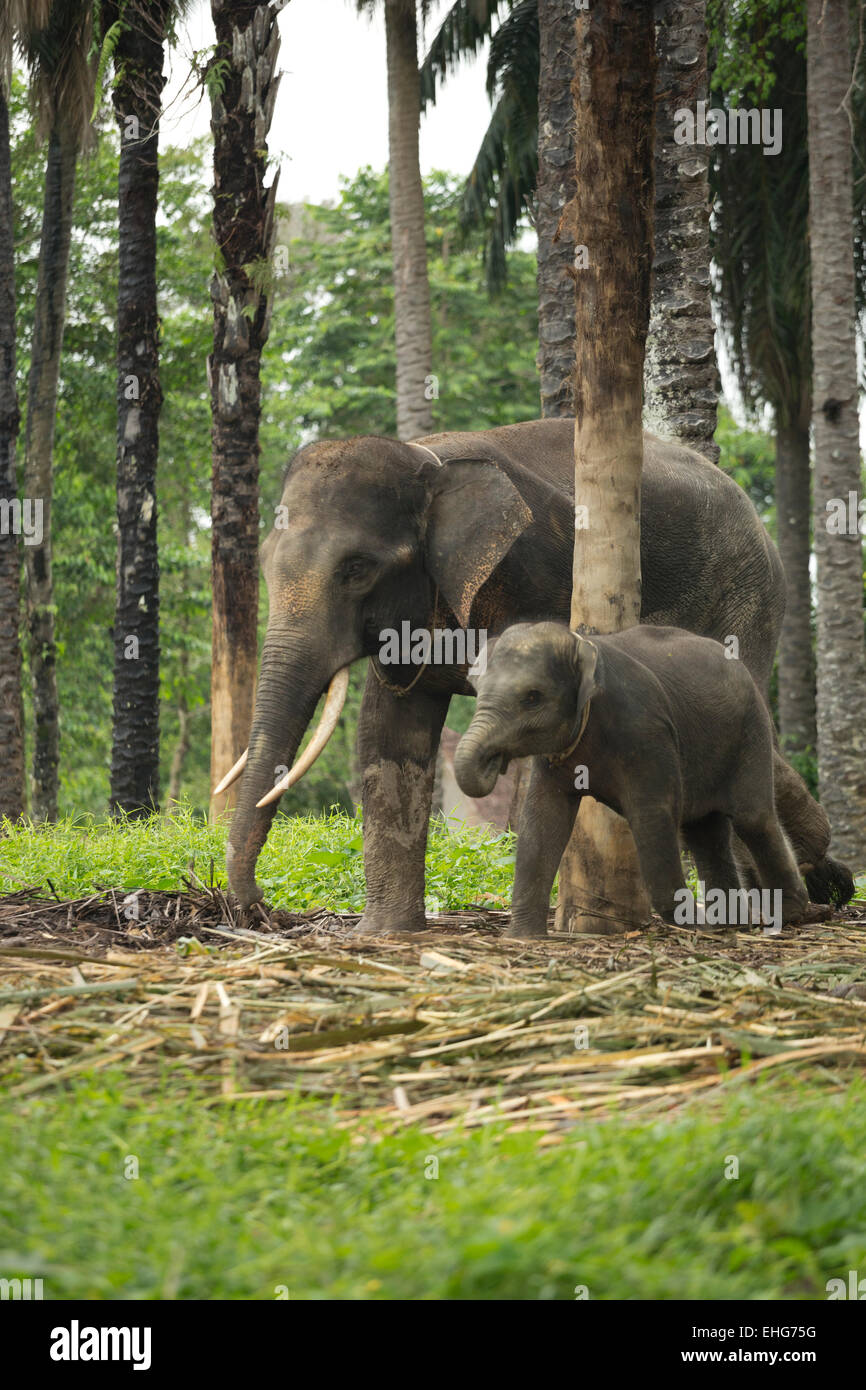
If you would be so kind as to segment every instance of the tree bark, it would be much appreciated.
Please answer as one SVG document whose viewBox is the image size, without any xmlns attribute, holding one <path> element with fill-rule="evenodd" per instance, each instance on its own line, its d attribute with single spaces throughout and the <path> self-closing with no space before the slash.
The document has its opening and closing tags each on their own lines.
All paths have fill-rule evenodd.
<svg viewBox="0 0 866 1390">
<path fill-rule="evenodd" d="M 24 488 L 25 498 L 42 511 L 41 540 L 24 546 L 27 582 L 27 619 L 34 716 L 34 749 L 32 771 L 31 812 L 35 820 L 55 820 L 57 815 L 59 738 L 51 531 L 53 483 L 53 450 L 59 373 L 66 308 L 66 291 L 71 234 L 77 146 L 68 124 L 61 115 L 53 121 L 48 141 L 35 313 L 28 388 Z"/>
<path fill-rule="evenodd" d="M 648 430 L 683 442 L 717 463 L 720 452 L 714 441 L 720 383 L 716 360 L 711 309 L 708 160 L 704 148 L 674 143 L 675 111 L 685 108 L 695 111 L 696 102 L 707 99 L 707 63 L 706 0 L 656 0 L 655 9 L 658 62 L 655 157 L 655 254 L 653 266 L 652 309 L 645 367 L 645 422 Z"/>
<path fill-rule="evenodd" d="M 135 0 L 123 10 L 123 27 L 115 54 L 117 81 L 113 97 L 121 141 L 118 184 L 119 263 L 118 268 L 117 426 L 117 550 L 114 649 L 113 726 L 110 809 L 137 817 L 159 808 L 159 702 L 160 682 L 158 517 L 156 496 L 161 390 L 159 375 L 159 325 L 156 276 L 156 222 L 158 191 L 158 132 L 163 76 L 163 52 L 169 5 Z"/>
<path fill-rule="evenodd" d="M 812 638 L 812 609 L 810 567 L 811 547 L 811 489 L 809 428 L 807 423 L 797 426 L 778 426 L 776 432 L 775 484 L 778 546 L 786 577 L 787 601 L 778 654 L 779 722 L 783 747 L 786 754 L 814 751 L 817 743 L 815 712 L 815 667 Z"/>
<path fill-rule="evenodd" d="M 538 0 L 539 44 L 540 57 L 539 78 L 537 211 L 539 343 L 537 362 L 540 378 L 542 417 L 572 416 L 574 412 L 573 385 L 575 355 L 575 308 L 567 277 L 574 258 L 574 243 L 567 228 L 561 225 L 564 211 L 575 190 L 574 113 L 571 84 L 575 68 L 575 8 L 573 0 Z"/>
<path fill-rule="evenodd" d="M 640 621 L 640 487 L 643 456 L 642 415 L 644 356 L 649 319 L 652 254 L 655 43 L 652 9 L 638 0 L 613 0 L 579 16 L 576 22 L 576 69 L 572 87 L 576 130 L 575 193 L 563 215 L 574 245 L 588 247 L 588 264 L 571 269 L 576 288 L 575 437 L 575 537 L 571 627 L 586 632 L 614 632 Z M 607 931 L 647 920 L 650 906 L 640 878 L 633 841 L 625 821 L 595 803 L 590 817 L 595 827 L 591 841 L 578 841 L 584 877 L 577 883 L 561 871 L 557 929 Z M 584 912 L 579 882 L 592 883 L 596 911 Z M 585 802 L 578 821 L 585 821 Z"/>
<path fill-rule="evenodd" d="M 389 109 L 389 196 L 393 263 L 396 354 L 397 434 L 402 441 L 431 433 L 433 428 L 432 337 L 430 294 L 427 264 L 424 202 L 419 153 L 420 89 L 417 53 L 416 0 L 385 0 L 385 13 Z"/>
<path fill-rule="evenodd" d="M 247 746 L 252 721 L 256 676 L 258 611 L 260 358 L 269 330 L 269 282 L 277 177 L 266 189 L 267 136 L 279 82 L 276 67 L 279 45 L 276 11 L 269 5 L 241 0 L 211 0 L 217 43 L 214 59 L 211 126 L 214 138 L 214 233 L 218 255 L 210 289 L 214 307 L 214 345 L 208 365 L 212 418 L 212 580 L 213 586 L 211 708 L 211 786 L 215 786 Z M 237 783 L 211 802 L 212 816 L 236 804 Z"/>
<path fill-rule="evenodd" d="M 25 789 L 21 650 L 19 634 L 21 607 L 20 582 L 21 551 L 20 526 L 15 524 L 14 507 L 18 500 L 16 465 L 16 443 L 19 427 L 19 414 L 16 377 L 16 327 L 9 112 L 4 76 L 0 73 L 0 510 L 0 700 L 0 816 L 15 820 L 25 811 Z"/>
<path fill-rule="evenodd" d="M 846 105 L 852 72 L 848 0 L 807 0 L 807 97 L 808 101 L 812 310 L 815 547 L 817 567 L 817 688 L 819 791 L 833 829 L 835 851 L 858 868 L 866 866 L 866 654 L 864 650 L 862 537 L 856 524 L 841 528 L 832 525 L 833 503 L 844 505 L 859 497 L 861 474 L 859 439 L 855 291 L 852 239 L 852 177 L 851 132 Z"/>
</svg>

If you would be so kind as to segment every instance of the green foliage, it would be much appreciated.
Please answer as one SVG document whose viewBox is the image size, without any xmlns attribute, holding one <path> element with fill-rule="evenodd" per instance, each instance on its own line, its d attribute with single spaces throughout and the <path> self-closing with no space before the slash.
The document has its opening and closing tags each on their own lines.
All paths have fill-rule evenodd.
<svg viewBox="0 0 866 1390">
<path fill-rule="evenodd" d="M 161 1084 L 140 1097 L 120 1070 L 84 1075 L 69 1088 L 18 1103 L 18 1122 L 0 1130 L 0 1218 L 6 1230 L 4 1274 L 42 1276 L 47 1299 L 262 1299 L 323 1300 L 574 1300 L 576 1285 L 586 1286 L 591 1300 L 825 1299 L 827 1281 L 866 1266 L 866 1190 L 861 1177 L 866 1139 L 866 1093 L 861 1083 L 819 1093 L 785 1081 L 723 1088 L 717 1101 L 652 1122 L 615 1118 L 577 1123 L 554 1146 L 539 1147 L 536 1135 L 507 1133 L 507 1120 L 472 1133 L 434 1137 L 410 1126 L 395 1134 L 338 1125 L 328 1105 L 298 1100 L 206 1106 L 194 1095 L 179 1099 L 170 1063 Z M 739 1157 L 739 1178 L 726 1181 L 724 1166 L 728 1154 Z M 125 1178 L 127 1156 L 138 1159 L 138 1178 Z M 438 1178 L 428 1180 L 431 1157 L 438 1159 Z"/>
<path fill-rule="evenodd" d="M 106 31 L 100 48 L 95 81 L 94 102 L 91 118 L 92 122 L 96 120 L 104 95 L 105 78 L 109 66 L 112 62 L 124 26 L 122 20 L 118 19 Z"/>
<path fill-rule="evenodd" d="M 291 399 L 297 432 L 341 435 L 365 433 L 395 434 L 396 422 L 393 332 L 393 295 L 387 177 L 368 168 L 344 183 L 337 206 L 304 209 L 298 230 L 278 225 L 277 251 L 288 252 L 289 267 L 275 301 L 265 377 L 267 388 Z M 539 409 L 534 364 L 537 328 L 534 256 L 519 252 L 512 258 L 510 283 L 497 304 L 490 306 L 479 282 L 477 246 L 466 246 L 461 235 L 459 182 L 440 172 L 426 179 L 426 231 L 433 317 L 433 367 L 439 394 L 433 401 L 434 429 L 478 429 L 534 417 Z"/>
<path fill-rule="evenodd" d="M 775 444 L 772 436 L 757 429 L 738 425 L 726 407 L 720 406 L 718 414 L 718 424 L 715 438 L 720 448 L 719 466 L 741 487 L 747 492 L 770 532 L 775 536 Z"/>
<path fill-rule="evenodd" d="M 726 93 L 726 105 L 735 106 L 741 103 L 763 105 L 770 104 L 775 91 L 777 76 L 775 57 L 778 45 L 793 45 L 801 54 L 805 51 L 806 13 L 804 0 L 707 0 L 707 19 L 711 66 L 714 72 L 714 84 Z"/>
<path fill-rule="evenodd" d="M 181 889 L 191 870 L 203 881 L 225 884 L 226 824 L 213 825 L 187 807 L 177 807 L 167 814 L 139 820 L 116 820 L 82 816 L 66 818 L 54 826 L 0 824 L 0 892 L 51 884 L 59 896 L 78 897 L 107 888 L 169 890 Z M 298 911 L 321 907 L 350 912 L 362 911 L 364 901 L 361 820 L 336 808 L 324 816 L 277 815 L 258 864 L 258 877 L 272 905 Z M 427 857 L 428 896 L 432 911 L 460 908 L 494 898 L 505 902 L 509 898 L 514 862 L 514 837 L 507 833 L 492 837 L 473 829 L 450 829 L 440 820 L 431 823 Z"/>
<path fill-rule="evenodd" d="M 227 58 L 219 58 L 213 57 L 208 64 L 204 74 L 204 82 L 209 98 L 212 102 L 223 93 L 231 68 L 231 60 Z"/>
</svg>

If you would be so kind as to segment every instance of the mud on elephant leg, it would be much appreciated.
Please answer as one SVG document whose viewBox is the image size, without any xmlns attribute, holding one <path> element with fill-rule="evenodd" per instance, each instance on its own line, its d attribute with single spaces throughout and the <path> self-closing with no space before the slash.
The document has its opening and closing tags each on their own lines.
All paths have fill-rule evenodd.
<svg viewBox="0 0 866 1390">
<path fill-rule="evenodd" d="M 841 907 L 853 897 L 855 887 L 852 873 L 846 865 L 832 858 L 827 852 L 830 840 L 830 825 L 825 812 L 810 794 L 803 780 L 776 750 L 774 756 L 774 776 L 776 808 L 779 819 L 790 842 L 797 862 L 802 868 L 810 898 L 813 902 Z"/>
<path fill-rule="evenodd" d="M 425 923 L 425 856 L 437 751 L 450 697 L 417 688 L 400 700 L 379 684 L 371 667 L 368 673 L 358 726 L 358 748 L 362 782 L 366 906 L 358 931 L 372 935 L 424 929 Z"/>
</svg>

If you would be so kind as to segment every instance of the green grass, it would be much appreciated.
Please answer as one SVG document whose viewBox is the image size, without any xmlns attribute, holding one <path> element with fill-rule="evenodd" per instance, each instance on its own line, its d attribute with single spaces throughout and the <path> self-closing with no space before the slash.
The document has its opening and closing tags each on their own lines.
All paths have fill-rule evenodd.
<svg viewBox="0 0 866 1390">
<path fill-rule="evenodd" d="M 293 1101 L 208 1108 L 172 1095 L 168 1081 L 144 1102 L 125 1098 L 122 1075 L 103 1075 L 19 1108 L 18 1124 L 0 1128 L 0 1275 L 44 1278 L 46 1297 L 272 1299 L 282 1285 L 294 1299 L 572 1299 L 581 1284 L 595 1299 L 824 1298 L 826 1281 L 856 1268 L 866 1276 L 866 1189 L 861 1176 L 866 1137 L 866 1089 L 856 1082 L 843 1094 L 816 1096 L 781 1082 L 727 1090 L 718 1104 L 655 1123 L 615 1120 L 577 1126 L 556 1147 L 539 1148 L 535 1136 L 490 1130 L 438 1140 L 412 1130 L 366 1142 L 335 1126 L 327 1108 Z M 726 1178 L 732 1156 L 739 1161 L 739 1178 Z"/>
<path fill-rule="evenodd" d="M 0 839 L 0 893 L 34 885 L 46 888 L 49 880 L 59 897 L 79 897 L 103 888 L 178 890 L 192 863 L 198 876 L 209 882 L 213 860 L 215 883 L 225 886 L 226 824 L 211 826 L 185 809 L 167 815 L 129 822 L 70 817 L 53 826 L 3 824 L 6 833 Z M 277 817 L 259 861 L 258 877 L 272 906 L 295 910 L 323 907 L 350 912 L 364 908 L 364 889 L 361 820 L 335 810 L 328 816 Z M 514 837 L 506 833 L 492 838 L 472 829 L 450 831 L 440 822 L 431 823 L 427 860 L 427 900 L 430 911 L 458 908 L 485 900 L 485 894 L 509 901 L 514 861 Z"/>
</svg>

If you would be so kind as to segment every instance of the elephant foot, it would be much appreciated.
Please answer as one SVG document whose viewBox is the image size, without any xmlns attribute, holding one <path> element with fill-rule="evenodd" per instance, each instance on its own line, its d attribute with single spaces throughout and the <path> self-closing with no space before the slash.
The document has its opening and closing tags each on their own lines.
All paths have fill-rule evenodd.
<svg viewBox="0 0 866 1390">
<path fill-rule="evenodd" d="M 798 920 L 790 925 L 810 925 L 831 920 L 834 914 L 834 909 L 829 905 L 821 905 L 809 903 Z"/>
<path fill-rule="evenodd" d="M 547 938 L 548 934 L 546 923 L 540 926 L 534 926 L 530 924 L 523 924 L 518 922 L 512 924 L 502 932 L 502 939 L 521 940 L 537 940 Z"/>
<path fill-rule="evenodd" d="M 238 905 L 243 909 L 248 909 L 257 903 L 263 900 L 265 896 L 264 891 L 254 879 L 250 884 L 235 885 L 230 882 L 230 889 Z"/>
<path fill-rule="evenodd" d="M 378 937 L 420 932 L 426 929 L 427 923 L 423 905 L 418 909 L 388 910 L 367 908 L 353 931 L 355 935 Z"/>
<path fill-rule="evenodd" d="M 805 873 L 805 879 L 811 901 L 818 904 L 831 904 L 840 909 L 854 897 L 855 887 L 853 876 L 847 865 L 835 860 L 828 855 L 821 860 Z"/>
</svg>

